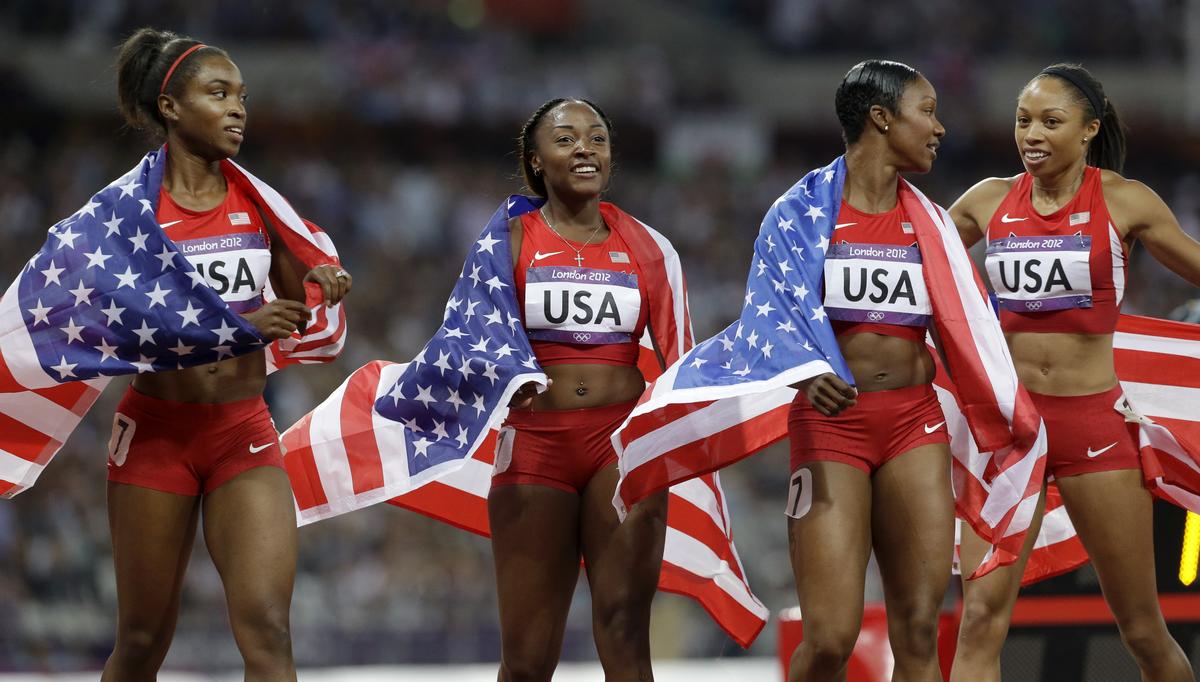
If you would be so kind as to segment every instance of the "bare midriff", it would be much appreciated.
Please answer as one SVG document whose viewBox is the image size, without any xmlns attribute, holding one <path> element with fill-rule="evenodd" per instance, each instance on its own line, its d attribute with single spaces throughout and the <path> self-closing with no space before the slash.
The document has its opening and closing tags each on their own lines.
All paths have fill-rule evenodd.
<svg viewBox="0 0 1200 682">
<path fill-rule="evenodd" d="M 838 336 L 839 346 L 855 380 L 856 387 L 859 392 L 883 391 L 930 383 L 934 377 L 935 365 L 926 345 L 897 337 L 864 332 Z"/>
</svg>

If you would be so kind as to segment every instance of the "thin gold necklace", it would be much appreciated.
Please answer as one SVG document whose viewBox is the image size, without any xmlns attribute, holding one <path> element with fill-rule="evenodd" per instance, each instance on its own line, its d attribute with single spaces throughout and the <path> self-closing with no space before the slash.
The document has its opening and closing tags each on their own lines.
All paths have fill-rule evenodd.
<svg viewBox="0 0 1200 682">
<path fill-rule="evenodd" d="M 590 234 L 586 242 L 578 249 L 573 246 L 570 241 L 566 240 L 555 227 L 549 218 L 545 205 L 539 210 L 547 225 L 555 235 L 576 253 L 575 259 L 577 263 L 577 267 L 582 267 L 583 259 L 581 253 L 583 249 L 591 243 L 600 228 L 604 225 L 603 217 Z"/>
</svg>

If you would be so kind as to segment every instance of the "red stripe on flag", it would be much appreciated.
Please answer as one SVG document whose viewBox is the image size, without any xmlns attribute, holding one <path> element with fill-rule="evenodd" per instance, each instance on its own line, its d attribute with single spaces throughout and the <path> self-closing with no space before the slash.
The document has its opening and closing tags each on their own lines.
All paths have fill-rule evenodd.
<svg viewBox="0 0 1200 682">
<path fill-rule="evenodd" d="M 432 517 L 454 526 L 486 537 L 490 535 L 490 527 L 488 521 L 486 499 L 458 488 L 434 481 L 401 496 L 387 500 L 389 504 Z"/>
<path fill-rule="evenodd" d="M 323 488 L 311 446 L 310 431 L 312 415 L 310 411 L 288 430 L 283 442 L 286 452 L 284 459 L 284 465 L 298 506 L 302 511 L 327 504 L 328 500 Z"/>
<path fill-rule="evenodd" d="M 1124 382 L 1133 382 L 1195 388 L 1200 388 L 1200 359 L 1168 354 L 1118 348 L 1114 350 L 1114 362 L 1119 368 L 1119 379 Z"/>
<path fill-rule="evenodd" d="M 646 413 L 634 416 L 621 432 L 622 443 L 626 445 L 666 425 L 711 405 L 716 401 L 697 402 L 669 404 Z"/>
<path fill-rule="evenodd" d="M 743 648 L 748 648 L 766 624 L 766 620 L 748 610 L 739 602 L 709 579 L 697 576 L 679 566 L 663 561 L 658 589 L 696 599 L 711 617 Z"/>
<path fill-rule="evenodd" d="M 1127 333 L 1194 341 L 1200 341 L 1200 325 L 1173 321 L 1141 316 L 1123 314 L 1118 317 L 1117 331 Z"/>
<path fill-rule="evenodd" d="M 352 479 L 353 490 L 357 494 L 384 487 L 383 468 L 372 418 L 374 400 L 379 382 L 382 363 L 373 362 L 354 372 L 350 377 L 340 405 L 341 434 Z"/>
<path fill-rule="evenodd" d="M 681 496 L 672 495 L 668 505 L 668 525 L 703 543 L 720 558 L 728 563 L 731 571 L 741 580 L 745 581 L 739 565 L 731 551 L 729 541 L 722 528 L 715 525 L 710 515 Z"/>
<path fill-rule="evenodd" d="M 4 450 L 16 456 L 31 462 L 46 463 L 41 460 L 44 455 L 53 454 L 61 444 L 52 440 L 46 435 L 3 413 L 0 413 L 0 444 Z"/>
</svg>

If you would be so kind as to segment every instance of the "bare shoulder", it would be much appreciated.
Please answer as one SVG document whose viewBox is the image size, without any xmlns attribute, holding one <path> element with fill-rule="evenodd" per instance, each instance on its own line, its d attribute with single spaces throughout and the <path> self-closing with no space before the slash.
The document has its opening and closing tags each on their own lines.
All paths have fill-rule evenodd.
<svg viewBox="0 0 1200 682">
<path fill-rule="evenodd" d="M 956 201 L 954 205 L 975 206 L 993 205 L 993 209 L 1012 190 L 1020 176 L 1008 177 L 991 177 L 980 181 L 970 188 Z"/>
<path fill-rule="evenodd" d="M 1124 232 L 1135 231 L 1170 215 L 1170 210 L 1160 196 L 1152 188 L 1137 180 L 1127 178 L 1114 171 L 1101 170 L 1101 183 L 1105 202 L 1116 225 Z"/>
<path fill-rule="evenodd" d="M 1133 202 L 1150 199 L 1161 201 L 1156 193 L 1145 184 L 1137 180 L 1125 177 L 1113 170 L 1101 169 L 1101 184 L 1106 201 Z"/>
<path fill-rule="evenodd" d="M 986 226 L 1016 182 L 1019 176 L 1009 178 L 993 177 L 982 180 L 969 189 L 950 206 L 949 213 L 956 226 L 965 245 L 969 247 L 981 239 L 986 233 Z"/>
</svg>

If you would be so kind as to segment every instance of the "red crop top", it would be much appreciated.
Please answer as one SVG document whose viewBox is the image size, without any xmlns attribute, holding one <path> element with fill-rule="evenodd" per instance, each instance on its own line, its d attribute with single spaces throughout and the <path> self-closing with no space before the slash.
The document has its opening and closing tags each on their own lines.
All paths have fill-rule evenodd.
<svg viewBox="0 0 1200 682">
<path fill-rule="evenodd" d="M 263 292 L 270 272 L 271 258 L 269 238 L 261 217 L 254 204 L 236 182 L 229 181 L 227 195 L 222 204 L 206 211 L 191 211 L 176 204 L 165 188 L 161 189 L 156 219 L 180 252 L 205 280 L 235 312 L 244 313 L 257 309 L 263 304 Z"/>
<path fill-rule="evenodd" d="M 1053 214 L 1045 216 L 1037 214 L 1031 203 L 1032 176 L 1024 172 L 988 222 L 986 264 L 989 278 L 1000 302 L 1002 328 L 1006 332 L 1109 334 L 1114 332 L 1124 291 L 1127 256 L 1125 245 L 1113 224 L 1103 196 L 1100 168 L 1086 167 L 1082 185 L 1073 199 Z"/>
<path fill-rule="evenodd" d="M 585 245 L 577 242 L 567 242 L 549 228 L 539 210 L 522 214 L 523 240 L 514 275 L 518 298 L 522 306 L 522 320 L 538 362 L 544 366 L 572 363 L 636 366 L 639 354 L 639 341 L 646 327 L 649 313 L 648 294 L 630 248 L 614 229 L 603 242 Z M 616 216 L 604 216 L 610 226 L 616 223 Z M 601 204 L 601 214 L 605 215 L 607 204 Z"/>
<path fill-rule="evenodd" d="M 824 263 L 824 307 L 838 336 L 868 332 L 924 343 L 932 309 L 923 274 L 921 257 L 913 228 L 906 218 L 899 202 L 892 210 L 878 214 L 864 213 L 842 201 Z"/>
</svg>

